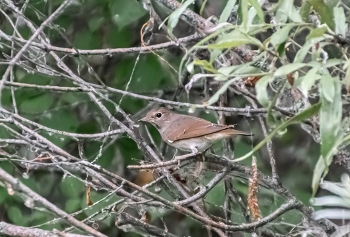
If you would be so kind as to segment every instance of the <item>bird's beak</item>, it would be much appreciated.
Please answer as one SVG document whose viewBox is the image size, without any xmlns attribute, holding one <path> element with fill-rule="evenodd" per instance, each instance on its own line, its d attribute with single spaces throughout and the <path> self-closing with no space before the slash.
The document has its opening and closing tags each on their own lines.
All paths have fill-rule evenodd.
<svg viewBox="0 0 350 237">
<path fill-rule="evenodd" d="M 138 122 L 147 122 L 146 117 L 139 119 Z"/>
</svg>

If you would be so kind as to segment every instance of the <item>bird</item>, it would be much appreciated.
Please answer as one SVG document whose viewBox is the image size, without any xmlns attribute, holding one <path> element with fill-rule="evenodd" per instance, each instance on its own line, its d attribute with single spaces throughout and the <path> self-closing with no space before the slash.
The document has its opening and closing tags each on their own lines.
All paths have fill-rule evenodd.
<svg viewBox="0 0 350 237">
<path fill-rule="evenodd" d="M 222 125 L 216 124 L 201 118 L 177 113 L 163 107 L 157 109 L 153 109 L 148 112 L 145 117 L 139 120 L 141 122 L 147 122 L 156 127 L 164 141 L 169 145 L 181 151 L 190 152 L 190 153 L 180 156 L 174 157 L 177 159 L 182 159 L 200 154 L 204 154 L 216 141 L 229 138 L 236 135 L 253 136 L 252 134 L 241 131 L 235 130 L 233 125 Z"/>
</svg>

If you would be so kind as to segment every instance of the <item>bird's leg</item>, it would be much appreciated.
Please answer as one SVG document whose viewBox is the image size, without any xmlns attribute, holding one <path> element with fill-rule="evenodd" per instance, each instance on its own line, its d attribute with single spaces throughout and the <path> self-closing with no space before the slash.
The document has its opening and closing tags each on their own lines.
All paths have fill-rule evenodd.
<svg viewBox="0 0 350 237">
<path fill-rule="evenodd" d="M 203 159 L 196 162 L 196 168 L 193 174 L 194 178 L 194 181 L 198 178 L 201 173 L 201 171 L 202 171 L 205 159 L 205 156 L 203 152 L 200 156 L 202 156 L 199 158 Z"/>
<path fill-rule="evenodd" d="M 174 159 L 178 160 L 178 166 L 180 166 L 180 164 L 181 160 L 186 159 L 186 158 L 194 156 L 198 154 L 199 153 L 197 149 L 195 148 L 191 148 L 192 152 L 191 153 L 179 156 L 176 156 Z"/>
<path fill-rule="evenodd" d="M 202 159 L 201 161 L 197 161 L 196 169 L 195 170 L 193 175 L 194 177 L 194 181 L 198 178 L 201 173 L 201 171 L 202 171 L 205 160 L 205 154 L 209 149 L 208 147 L 208 149 L 204 151 L 201 155 L 201 159 Z"/>
<path fill-rule="evenodd" d="M 175 155 L 178 153 L 178 149 L 176 149 L 174 155 L 172 159 L 176 159 L 177 156 Z"/>
</svg>

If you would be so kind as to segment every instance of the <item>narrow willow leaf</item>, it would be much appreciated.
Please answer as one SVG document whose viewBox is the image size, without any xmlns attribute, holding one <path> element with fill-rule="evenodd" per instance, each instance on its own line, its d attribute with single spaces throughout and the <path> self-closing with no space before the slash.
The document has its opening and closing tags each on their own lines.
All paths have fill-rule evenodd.
<svg viewBox="0 0 350 237">
<path fill-rule="evenodd" d="M 340 145 L 343 140 L 343 133 L 341 125 L 342 113 L 341 83 L 339 77 L 333 77 L 327 72 L 321 77 L 321 82 L 320 93 L 322 105 L 320 112 L 320 124 L 321 146 L 321 156 L 315 168 L 314 173 L 313 180 L 312 184 L 313 194 L 315 194 L 317 190 L 319 182 L 328 172 L 328 167 L 331 163 L 334 155 L 337 151 L 338 146 Z"/>
<path fill-rule="evenodd" d="M 282 28 L 281 28 L 274 33 L 271 37 L 271 38 L 270 42 L 275 46 L 276 46 L 285 42 L 286 42 L 289 37 L 289 34 L 290 30 L 295 26 L 289 24 Z"/>
<path fill-rule="evenodd" d="M 346 32 L 348 27 L 348 24 L 346 24 L 346 19 L 343 7 L 335 7 L 337 8 L 333 8 L 334 14 L 335 29 L 335 33 L 343 36 L 344 37 L 346 36 Z"/>
<path fill-rule="evenodd" d="M 253 25 L 253 22 L 256 17 L 257 13 L 255 8 L 254 7 L 250 7 L 248 11 L 248 18 L 247 22 L 248 28 L 242 31 L 247 32 L 248 32 L 251 25 Z"/>
<path fill-rule="evenodd" d="M 228 19 L 237 1 L 238 0 L 229 0 L 226 5 L 221 15 L 220 16 L 219 23 L 227 22 Z"/>
<path fill-rule="evenodd" d="M 319 186 L 323 189 L 327 190 L 332 193 L 339 196 L 344 197 L 349 199 L 350 198 L 350 194 L 348 189 L 346 187 L 346 183 L 342 183 L 341 187 L 338 183 L 337 183 L 326 181 L 325 181 Z"/>
<path fill-rule="evenodd" d="M 323 67 L 331 67 L 339 65 L 343 63 L 343 60 L 341 59 L 329 59 L 324 65 L 323 63 Z"/>
<path fill-rule="evenodd" d="M 306 66 L 306 64 L 302 63 L 293 63 L 291 64 L 285 65 L 279 68 L 275 71 L 274 76 L 284 76 L 289 74 L 301 68 L 302 67 Z"/>
<path fill-rule="evenodd" d="M 240 64 L 242 65 L 237 65 L 225 67 L 220 67 L 222 68 L 218 69 L 218 75 L 213 79 L 220 81 L 225 80 L 229 77 L 231 77 L 249 74 L 253 74 L 260 73 L 261 71 L 259 68 L 251 66 L 247 64 Z"/>
<path fill-rule="evenodd" d="M 335 29 L 334 20 L 333 22 L 334 15 L 332 9 L 323 1 L 325 0 L 308 0 L 308 1 L 312 6 L 316 12 L 320 15 L 321 19 L 321 23 L 325 23 L 333 30 Z"/>
<path fill-rule="evenodd" d="M 261 7 L 261 6 L 257 0 L 249 0 L 250 4 L 254 7 L 256 11 L 261 23 L 264 23 L 265 21 L 264 13 Z"/>
<path fill-rule="evenodd" d="M 335 219 L 343 220 L 344 219 L 350 219 L 350 210 L 346 210 L 339 208 L 336 208 L 332 209 L 327 209 L 316 211 L 313 215 L 313 217 L 317 220 L 322 218 Z M 348 226 L 347 228 L 349 228 Z"/>
<path fill-rule="evenodd" d="M 318 67 L 314 67 L 310 70 L 309 70 L 303 79 L 300 84 L 301 91 L 306 98 L 308 96 L 308 92 L 314 84 L 316 80 L 321 78 L 320 75 L 317 75 Z"/>
<path fill-rule="evenodd" d="M 311 5 L 307 2 L 309 1 L 303 0 L 302 6 L 301 6 L 300 10 L 300 14 L 302 18 L 303 21 L 305 22 L 309 22 L 309 17 L 311 9 Z"/>
<path fill-rule="evenodd" d="M 228 87 L 234 82 L 238 80 L 239 78 L 240 77 L 235 77 L 237 78 L 234 78 L 228 81 L 223 85 L 221 87 L 209 100 L 203 103 L 204 106 L 207 106 L 212 105 L 212 104 L 217 102 L 222 94 L 226 92 Z"/>
<path fill-rule="evenodd" d="M 223 75 L 228 76 L 236 69 L 240 66 L 242 65 L 234 65 L 232 66 L 220 67 L 218 70 L 219 73 Z"/>
<path fill-rule="evenodd" d="M 292 22 L 301 23 L 302 21 L 302 19 L 300 13 L 296 10 L 297 9 L 293 6 L 289 16 L 290 20 L 294 21 Z"/>
<path fill-rule="evenodd" d="M 221 55 L 222 51 L 221 49 L 215 49 L 211 51 L 210 56 L 210 63 L 212 63 Z"/>
<path fill-rule="evenodd" d="M 306 120 L 310 118 L 319 112 L 322 103 L 318 103 L 311 106 L 307 109 L 294 116 L 282 124 L 280 125 L 275 129 L 263 140 L 257 145 L 248 153 L 243 156 L 236 159 L 231 162 L 238 162 L 243 160 L 251 156 L 252 155 L 263 146 L 276 135 L 279 131 L 284 129 L 288 127 L 289 125 L 300 122 Z"/>
<path fill-rule="evenodd" d="M 276 19 L 278 23 L 284 23 L 288 20 L 288 16 L 290 16 L 292 12 L 293 2 L 293 0 L 279 0 L 283 2 L 282 3 L 279 7 L 276 13 Z"/>
<path fill-rule="evenodd" d="M 277 46 L 277 52 L 280 57 L 283 57 L 285 54 L 285 48 L 286 42 L 284 42 L 282 43 Z"/>
<path fill-rule="evenodd" d="M 168 26 L 167 24 L 168 29 L 168 33 L 169 35 L 173 35 L 172 33 L 174 28 L 175 28 L 178 23 L 180 17 L 186 9 L 190 4 L 194 3 L 194 0 L 187 0 L 187 1 L 180 6 L 180 7 L 170 14 L 168 21 Z"/>
<path fill-rule="evenodd" d="M 299 63 L 303 62 L 304 59 L 306 55 L 312 46 L 318 42 L 322 41 L 323 39 L 323 37 L 319 37 L 321 38 L 315 38 L 310 40 L 306 42 L 303 46 L 298 52 L 294 59 L 293 63 Z"/>
<path fill-rule="evenodd" d="M 324 196 L 322 197 L 314 198 L 309 202 L 312 202 L 312 205 L 317 206 L 337 206 L 348 207 L 350 206 L 350 202 L 348 202 L 344 199 L 342 197 L 334 196 Z"/>
<path fill-rule="evenodd" d="M 260 46 L 262 46 L 261 42 L 257 39 L 246 34 L 242 32 L 238 29 L 237 29 L 229 33 L 219 36 L 217 40 L 214 44 L 211 44 L 207 45 L 208 48 L 213 49 L 221 49 L 235 47 L 246 44 L 252 44 Z"/>
<path fill-rule="evenodd" d="M 341 226 L 336 229 L 332 234 L 331 237 L 347 237 L 350 232 L 350 230 L 349 225 L 343 225 L 345 226 Z"/>
<path fill-rule="evenodd" d="M 325 2 L 330 9 L 332 9 L 338 6 L 338 5 L 340 1 L 341 0 L 325 0 Z"/>
<path fill-rule="evenodd" d="M 322 86 L 321 90 L 323 102 L 325 102 L 325 100 L 328 102 L 333 103 L 333 101 L 336 91 L 335 92 L 334 78 L 333 78 L 329 76 L 322 76 L 321 84 Z"/>
<path fill-rule="evenodd" d="M 312 30 L 311 30 L 306 39 L 309 40 L 314 38 L 323 37 L 323 35 L 327 32 L 327 28 L 324 26 L 322 27 L 316 28 Z"/>
<path fill-rule="evenodd" d="M 200 12 L 201 17 L 206 6 L 208 0 L 204 0 L 201 6 L 200 11 Z"/>
<path fill-rule="evenodd" d="M 194 75 L 193 75 L 189 82 L 185 85 L 185 89 L 188 93 L 189 92 L 193 84 L 194 83 L 200 79 L 206 77 L 213 77 L 216 75 L 214 74 L 203 74 L 199 73 Z"/>
<path fill-rule="evenodd" d="M 190 63 L 187 67 L 187 69 L 189 72 L 193 72 L 194 68 L 195 65 L 200 66 L 204 67 L 202 68 L 204 69 L 215 74 L 219 73 L 218 72 L 213 66 L 211 63 L 206 60 L 194 60 L 194 61 Z"/>
<path fill-rule="evenodd" d="M 341 84 L 339 77 L 333 77 L 328 73 L 321 78 L 321 90 L 320 90 L 322 106 L 320 113 L 320 131 L 322 144 L 321 149 L 321 154 L 324 158 L 331 151 L 336 143 L 336 140 L 340 137 L 342 137 L 341 131 L 342 129 L 341 125 L 342 111 Z"/>
<path fill-rule="evenodd" d="M 248 21 L 248 0 L 240 0 L 240 4 L 241 18 L 241 29 L 244 31 L 248 31 L 247 25 Z"/>
<path fill-rule="evenodd" d="M 236 70 L 235 69 L 233 73 L 231 73 L 231 76 L 237 75 L 250 74 L 254 74 L 261 73 L 261 69 L 260 68 L 248 65 L 247 65 L 241 64 L 243 65 L 239 65 L 239 66 Z"/>
<path fill-rule="evenodd" d="M 293 124 L 299 122 L 304 121 L 310 118 L 319 112 L 319 111 L 321 107 L 321 103 L 318 103 L 311 106 L 307 109 L 301 112 L 293 117 L 287 121 L 288 123 L 287 127 L 288 126 L 291 124 Z"/>
<path fill-rule="evenodd" d="M 260 104 L 265 107 L 268 107 L 269 101 L 268 93 L 267 90 L 267 86 L 269 82 L 273 80 L 273 76 L 271 75 L 267 75 L 258 80 L 258 81 L 255 86 L 256 91 L 257 93 L 256 97 Z"/>
</svg>

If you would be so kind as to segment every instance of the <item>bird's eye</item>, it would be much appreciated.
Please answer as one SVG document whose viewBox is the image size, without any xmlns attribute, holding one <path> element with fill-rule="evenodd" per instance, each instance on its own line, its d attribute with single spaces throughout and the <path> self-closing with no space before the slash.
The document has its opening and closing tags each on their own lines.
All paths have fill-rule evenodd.
<svg viewBox="0 0 350 237">
<path fill-rule="evenodd" d="M 159 118 L 163 115 L 161 113 L 157 113 L 156 116 L 158 118 Z"/>
</svg>

